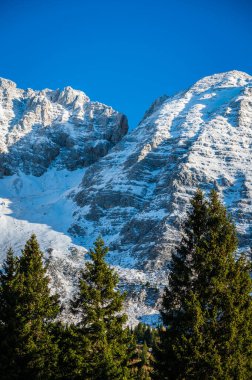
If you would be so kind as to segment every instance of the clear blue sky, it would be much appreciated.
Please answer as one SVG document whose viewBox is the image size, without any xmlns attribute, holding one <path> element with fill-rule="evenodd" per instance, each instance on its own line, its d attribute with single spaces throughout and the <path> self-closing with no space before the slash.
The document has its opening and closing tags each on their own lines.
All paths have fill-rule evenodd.
<svg viewBox="0 0 252 380">
<path fill-rule="evenodd" d="M 165 93 L 169 95 L 186 88 L 203 76 L 219 72 L 236 69 L 252 73 L 252 0 L 176 0 L 172 1 L 168 0 L 82 0 L 0 0 L 0 76 L 13 80 L 22 88 L 30 87 L 35 89 L 50 88 L 62 88 L 67 85 L 83 90 L 91 99 L 103 102 L 128 115 L 131 128 L 135 127 L 153 100 Z"/>
</svg>

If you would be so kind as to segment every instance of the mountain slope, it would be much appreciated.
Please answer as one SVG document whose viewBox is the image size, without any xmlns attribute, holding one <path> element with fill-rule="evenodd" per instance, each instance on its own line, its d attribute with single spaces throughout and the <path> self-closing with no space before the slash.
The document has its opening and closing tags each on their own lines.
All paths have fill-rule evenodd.
<svg viewBox="0 0 252 380">
<path fill-rule="evenodd" d="M 155 311 L 159 293 L 165 283 L 170 255 L 180 238 L 181 224 L 191 197 L 198 186 L 207 191 L 214 187 L 219 191 L 238 228 L 241 249 L 249 249 L 252 232 L 252 172 L 251 161 L 252 139 L 252 77 L 242 72 L 232 71 L 204 78 L 187 90 L 170 97 L 165 96 L 157 99 L 146 113 L 138 127 L 126 135 L 126 118 L 102 104 L 102 118 L 97 110 L 92 113 L 86 110 L 96 106 L 82 92 L 80 96 L 73 90 L 63 90 L 69 95 L 45 89 L 41 97 L 52 96 L 50 117 L 46 123 L 41 113 L 42 105 L 35 113 L 40 127 L 30 119 L 29 112 L 16 112 L 16 120 L 12 114 L 14 105 L 7 108 L 1 103 L 9 123 L 6 127 L 6 119 L 2 119 L 2 159 L 0 165 L 3 175 L 13 174 L 0 180 L 0 196 L 6 199 L 2 207 L 5 211 L 4 221 L 0 216 L 0 226 L 9 221 L 0 240 L 2 247 L 6 248 L 10 240 L 17 241 L 14 223 L 19 224 L 21 218 L 23 225 L 19 228 L 42 228 L 41 236 L 43 248 L 52 252 L 51 269 L 55 286 L 60 289 L 63 296 L 69 294 L 81 257 L 77 249 L 80 244 L 88 248 L 100 233 L 110 246 L 109 262 L 114 265 L 120 275 L 122 287 L 126 287 L 130 294 L 127 306 L 132 321 L 137 317 L 147 321 Z M 15 119 L 14 133 L 20 135 L 25 114 L 30 124 L 24 128 L 27 133 L 15 142 L 10 124 Z M 37 159 L 35 141 L 39 141 L 45 160 Z M 69 116 L 58 124 L 56 109 Z M 76 119 L 76 106 L 86 127 Z M 103 147 L 93 155 L 89 151 L 98 145 Z M 61 133 L 65 134 L 62 141 L 74 140 L 74 145 L 61 142 Z M 36 212 L 29 211 L 29 204 L 33 201 Z M 50 250 L 55 243 L 56 249 Z"/>
<path fill-rule="evenodd" d="M 178 237 L 179 226 L 187 205 L 197 186 L 207 190 L 215 186 L 222 194 L 225 202 L 236 221 L 240 234 L 242 246 L 247 246 L 251 231 L 250 226 L 252 190 L 251 185 L 252 174 L 251 159 L 252 135 L 252 77 L 243 73 L 235 71 L 204 78 L 189 89 L 170 98 L 164 98 L 154 105 L 137 128 L 114 147 L 106 157 L 90 167 L 86 172 L 82 182 L 83 189 L 74 197 L 80 208 L 76 216 L 77 225 L 82 227 L 86 239 L 100 231 L 106 238 L 115 252 L 113 260 L 124 261 L 119 252 L 127 252 L 131 259 L 125 264 L 144 268 L 156 268 L 163 267 L 165 258 L 169 258 L 170 251 Z"/>
<path fill-rule="evenodd" d="M 166 280 L 167 265 L 172 251 L 180 238 L 181 223 L 190 199 L 197 187 L 208 190 L 214 187 L 220 192 L 237 225 L 241 249 L 248 249 L 251 241 L 252 191 L 251 181 L 252 177 L 251 155 L 252 145 L 252 77 L 243 73 L 234 71 L 204 78 L 187 90 L 172 97 L 164 97 L 155 102 L 138 127 L 113 148 L 108 155 L 87 170 L 82 181 L 82 190 L 76 194 L 75 199 L 80 208 L 75 215 L 75 222 L 70 230 L 80 232 L 86 245 L 91 244 L 91 238 L 100 232 L 111 246 L 110 262 L 121 267 L 138 269 L 144 276 L 142 283 L 148 282 L 148 287 L 142 286 L 139 299 L 145 298 L 145 302 L 153 302 L 156 286 L 162 287 Z"/>
</svg>

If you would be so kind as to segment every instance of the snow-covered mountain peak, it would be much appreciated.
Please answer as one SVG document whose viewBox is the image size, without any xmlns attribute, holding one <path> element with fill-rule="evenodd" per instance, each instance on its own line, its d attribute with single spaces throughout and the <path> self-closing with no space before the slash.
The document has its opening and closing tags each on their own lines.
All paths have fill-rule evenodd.
<svg viewBox="0 0 252 380">
<path fill-rule="evenodd" d="M 38 176 L 44 173 L 52 164 L 60 168 L 67 168 L 72 170 L 81 167 L 85 167 L 107 153 L 111 147 L 127 133 L 128 128 L 127 119 L 124 115 L 101 103 L 92 102 L 84 92 L 66 86 L 62 91 L 46 89 L 39 91 L 17 89 L 14 82 L 2 79 L 0 89 L 0 152 L 5 153 L 0 162 L 0 174 L 14 174 L 20 170 L 26 174 L 30 173 Z"/>
<path fill-rule="evenodd" d="M 67 87 L 62 90 L 20 90 L 6 81 L 0 88 L 0 171 L 3 177 L 0 181 L 0 208 L 1 246 L 4 253 L 11 240 L 17 250 L 32 231 L 36 233 L 43 248 L 53 253 L 51 271 L 53 282 L 63 297 L 68 295 L 84 256 L 76 254 L 76 249 L 80 251 L 80 245 L 89 248 L 100 233 L 111 249 L 107 259 L 119 272 L 122 286 L 127 288 L 130 295 L 127 306 L 130 317 L 155 313 L 159 291 L 165 285 L 170 256 L 180 238 L 181 224 L 191 197 L 198 186 L 207 191 L 214 187 L 218 190 L 237 226 L 241 249 L 246 250 L 251 246 L 252 221 L 252 76 L 238 71 L 232 71 L 204 77 L 188 89 L 173 96 L 164 96 L 157 99 L 145 114 L 140 124 L 128 134 L 127 117 L 100 103 L 91 101 L 83 92 Z"/>
<path fill-rule="evenodd" d="M 67 107 L 71 106 L 75 109 L 78 107 L 83 107 L 85 103 L 90 102 L 90 100 L 88 96 L 83 92 L 78 90 L 74 90 L 71 86 L 67 86 L 60 92 L 57 101 L 61 104 Z"/>
<path fill-rule="evenodd" d="M 0 87 L 5 88 L 3 89 L 12 88 L 12 89 L 16 88 L 16 83 L 10 80 L 0 77 Z"/>
<path fill-rule="evenodd" d="M 195 93 L 200 93 L 215 88 L 215 89 L 229 87 L 243 87 L 247 85 L 252 85 L 252 77 L 246 73 L 235 70 L 217 74 L 205 77 L 194 84 L 189 90 Z"/>
<path fill-rule="evenodd" d="M 180 237 L 180 226 L 190 199 L 197 187 L 208 190 L 212 188 L 218 189 L 237 224 L 241 245 L 246 251 L 252 234 L 251 220 L 252 178 L 251 160 L 252 152 L 252 91 L 250 87 L 251 79 L 249 75 L 238 72 L 229 72 L 204 78 L 188 90 L 171 97 L 162 97 L 155 101 L 138 127 L 122 139 L 110 152 L 107 156 L 88 168 L 82 181 L 82 189 L 77 192 L 75 199 L 80 208 L 75 214 L 71 231 L 80 235 L 87 246 L 92 245 L 93 237 L 101 233 L 110 244 L 111 249 L 110 258 L 111 262 L 125 268 L 138 268 L 145 277 L 162 282 L 172 250 Z"/>
</svg>

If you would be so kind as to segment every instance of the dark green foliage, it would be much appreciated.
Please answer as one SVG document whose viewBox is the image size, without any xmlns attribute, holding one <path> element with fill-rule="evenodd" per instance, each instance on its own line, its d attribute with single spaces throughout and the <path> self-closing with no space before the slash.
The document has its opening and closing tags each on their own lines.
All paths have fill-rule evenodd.
<svg viewBox="0 0 252 380">
<path fill-rule="evenodd" d="M 138 344 L 142 344 L 143 343 L 145 339 L 144 340 L 145 336 L 145 333 L 148 327 L 144 324 L 140 322 L 134 329 L 133 332 L 136 338 L 136 340 Z"/>
<path fill-rule="evenodd" d="M 58 365 L 57 374 L 55 371 L 55 379 L 66 380 L 72 380 L 83 379 L 83 369 L 88 367 L 88 363 L 86 361 L 86 353 L 90 345 L 88 345 L 87 339 L 84 335 L 80 333 L 79 328 L 73 324 L 68 326 L 59 323 L 54 326 L 54 336 L 59 348 Z"/>
<path fill-rule="evenodd" d="M 0 379 L 13 379 L 17 378 L 16 373 L 16 356 L 15 347 L 17 347 L 18 341 L 18 337 L 16 333 L 18 326 L 18 319 L 15 311 L 17 306 L 17 300 L 16 296 L 17 292 L 17 283 L 16 278 L 18 265 L 18 261 L 13 255 L 12 249 L 8 250 L 6 259 L 3 264 L 3 267 L 0 273 Z"/>
<path fill-rule="evenodd" d="M 178 379 L 217 379 L 222 380 L 229 379 L 246 380 L 252 377 L 252 311 L 251 298 L 252 286 L 249 272 L 250 266 L 243 256 L 236 261 L 234 255 L 237 248 L 237 240 L 235 228 L 218 198 L 216 192 L 211 193 L 209 201 L 205 200 L 202 192 L 198 191 L 192 201 L 192 210 L 189 214 L 184 227 L 184 235 L 179 248 L 172 258 L 169 286 L 166 290 L 163 298 L 162 317 L 166 329 L 160 330 L 160 343 L 155 350 L 157 378 Z"/>
<path fill-rule="evenodd" d="M 148 347 L 145 341 L 142 348 L 141 358 L 142 366 L 143 366 L 147 365 L 148 359 Z"/>
<path fill-rule="evenodd" d="M 57 367 L 57 358 L 58 352 L 57 345 L 53 342 L 52 323 L 59 311 L 58 297 L 50 295 L 49 282 L 43 262 L 43 255 L 40 249 L 37 241 L 35 235 L 33 235 L 27 242 L 19 260 L 14 259 L 12 254 L 8 253 L 6 264 L 1 279 L 1 297 L 8 306 L 0 310 L 1 329 L 1 333 L 6 336 L 11 331 L 11 341 L 8 337 L 2 341 L 2 345 L 6 344 L 13 354 L 13 359 L 9 364 L 9 372 L 5 371 L 5 377 L 0 377 L 8 379 L 15 378 L 22 379 L 47 379 L 54 378 L 54 372 Z M 5 313 L 8 308 L 9 321 L 5 317 Z M 10 296 L 14 297 L 10 303 Z M 3 285 L 7 282 L 7 286 Z M 14 378 L 12 374 L 15 373 Z"/>
<path fill-rule="evenodd" d="M 158 330 L 155 328 L 153 328 L 145 324 L 140 322 L 134 329 L 133 332 L 136 339 L 136 341 L 138 344 L 142 344 L 145 342 L 150 347 L 152 347 L 156 338 L 158 334 Z"/>
<path fill-rule="evenodd" d="M 59 311 L 58 297 L 50 295 L 49 284 L 49 279 L 46 275 L 46 269 L 43 265 L 42 259 L 43 255 L 40 249 L 37 241 L 35 235 L 33 235 L 27 242 L 20 258 L 20 265 L 18 277 L 19 283 L 19 303 L 17 311 L 19 318 L 19 333 L 20 345 L 18 349 L 18 363 L 22 371 L 26 376 L 26 378 L 47 378 L 52 377 L 57 364 L 57 346 L 52 342 L 52 338 L 50 332 L 50 325 L 56 317 Z"/>
<path fill-rule="evenodd" d="M 133 336 L 134 335 L 137 345 L 136 355 L 134 359 L 134 372 L 136 380 L 150 380 L 152 372 L 152 354 L 151 354 L 154 343 L 158 336 L 158 330 L 140 322 L 132 331 Z"/>
<path fill-rule="evenodd" d="M 86 264 L 86 268 L 81 274 L 79 285 L 79 292 L 72 304 L 74 313 L 80 313 L 81 320 L 78 325 L 80 336 L 85 337 L 83 348 L 85 352 L 85 361 L 80 363 L 82 378 L 96 380 L 101 380 L 126 379 L 130 378 L 128 366 L 133 349 L 131 336 L 129 330 L 123 327 L 127 318 L 122 312 L 123 303 L 125 296 L 115 289 L 118 283 L 118 275 L 105 263 L 105 258 L 108 248 L 104 246 L 103 240 L 99 237 L 94 244 L 94 249 L 90 249 L 90 255 L 91 261 Z"/>
<path fill-rule="evenodd" d="M 149 380 L 151 379 L 151 375 L 152 369 L 150 365 L 150 361 L 151 353 L 150 355 L 148 346 L 144 340 L 144 343 L 137 346 L 138 359 L 136 360 L 135 361 L 135 366 L 134 364 L 135 370 L 135 374 L 134 378 L 138 380 Z"/>
</svg>

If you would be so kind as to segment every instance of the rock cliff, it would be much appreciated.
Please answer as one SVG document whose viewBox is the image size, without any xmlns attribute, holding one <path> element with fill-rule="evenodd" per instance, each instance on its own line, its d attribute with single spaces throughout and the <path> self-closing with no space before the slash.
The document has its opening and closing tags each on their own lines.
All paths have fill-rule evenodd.
<svg viewBox="0 0 252 380">
<path fill-rule="evenodd" d="M 59 170 L 64 168 L 71 170 L 88 166 L 107 154 L 110 149 L 126 134 L 128 129 L 127 118 L 106 105 L 96 102 L 92 102 L 83 92 L 75 90 L 70 87 L 65 87 L 62 91 L 58 90 L 54 91 L 47 89 L 39 91 L 17 89 L 15 83 L 4 79 L 0 79 L 0 150 L 1 154 L 0 171 L 1 175 L 11 175 L 20 171 L 40 177 L 51 166 L 56 166 Z"/>
<path fill-rule="evenodd" d="M 30 231 L 37 233 L 43 247 L 51 258 L 51 270 L 54 286 L 61 291 L 62 297 L 69 295 L 85 250 L 79 247 L 89 248 L 100 233 L 110 248 L 108 260 L 120 274 L 122 288 L 129 290 L 127 308 L 133 323 L 137 318 L 149 322 L 155 318 L 160 291 L 166 283 L 170 255 L 180 238 L 182 221 L 196 188 L 200 187 L 207 192 L 216 187 L 236 224 L 239 233 L 240 249 L 250 250 L 252 231 L 252 167 L 251 163 L 252 143 L 252 77 L 242 72 L 231 71 L 203 78 L 188 89 L 173 96 L 164 96 L 156 100 L 145 114 L 141 123 L 128 134 L 126 117 L 99 103 L 91 102 L 85 94 L 67 87 L 62 91 L 45 90 L 38 92 L 31 90 L 18 90 L 12 82 L 2 80 L 0 88 L 0 146 L 1 152 L 0 171 L 3 177 L 0 181 L 0 196 L 3 200 L 0 224 L 3 232 L 0 238 L 2 252 L 11 241 L 18 249 Z M 33 212 L 28 207 L 32 204 Z"/>
</svg>

